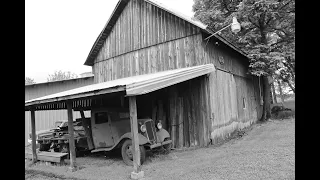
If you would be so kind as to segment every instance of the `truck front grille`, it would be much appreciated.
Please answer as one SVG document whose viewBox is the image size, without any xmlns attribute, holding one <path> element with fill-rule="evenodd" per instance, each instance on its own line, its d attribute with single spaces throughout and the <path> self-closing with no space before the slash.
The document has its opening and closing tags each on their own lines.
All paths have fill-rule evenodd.
<svg viewBox="0 0 320 180">
<path fill-rule="evenodd" d="M 155 143 L 156 138 L 155 129 L 154 122 L 152 121 L 147 121 L 146 123 L 145 121 L 146 129 L 148 131 L 146 131 L 150 142 L 153 143 Z"/>
</svg>

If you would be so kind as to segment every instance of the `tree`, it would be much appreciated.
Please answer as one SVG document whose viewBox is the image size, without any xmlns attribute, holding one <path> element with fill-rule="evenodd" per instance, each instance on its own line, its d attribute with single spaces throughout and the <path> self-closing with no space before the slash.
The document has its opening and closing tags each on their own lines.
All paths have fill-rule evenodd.
<svg viewBox="0 0 320 180">
<path fill-rule="evenodd" d="M 271 86 L 272 92 L 273 103 L 277 103 L 277 99 L 276 96 L 277 96 L 276 93 L 274 82 L 275 83 L 274 81 L 272 84 L 271 82 Z"/>
<path fill-rule="evenodd" d="M 292 97 L 292 95 L 295 95 L 292 93 L 292 89 L 285 83 L 280 79 L 276 79 L 275 82 L 275 88 L 276 94 L 279 94 L 276 96 L 280 97 L 282 103 L 286 99 Z"/>
<path fill-rule="evenodd" d="M 25 85 L 35 84 L 36 82 L 35 83 L 34 79 L 27 77 L 25 77 Z"/>
<path fill-rule="evenodd" d="M 49 74 L 49 77 L 47 79 L 48 82 L 57 81 L 71 79 L 79 77 L 77 75 L 77 74 L 69 72 L 71 71 L 65 72 L 64 72 L 60 70 L 59 71 L 55 71 L 53 74 Z"/>
<path fill-rule="evenodd" d="M 295 91 L 295 34 L 295 0 L 194 0 L 193 11 L 195 12 L 194 17 L 207 24 L 209 29 L 213 31 L 217 31 L 231 23 L 234 16 L 239 20 L 242 29 L 239 33 L 234 34 L 229 30 L 221 31 L 221 35 L 247 53 L 250 60 L 249 71 L 252 75 L 262 76 L 263 82 L 263 114 L 261 120 L 268 120 L 271 116 L 270 103 L 271 81 L 273 75 L 285 82 Z"/>
</svg>

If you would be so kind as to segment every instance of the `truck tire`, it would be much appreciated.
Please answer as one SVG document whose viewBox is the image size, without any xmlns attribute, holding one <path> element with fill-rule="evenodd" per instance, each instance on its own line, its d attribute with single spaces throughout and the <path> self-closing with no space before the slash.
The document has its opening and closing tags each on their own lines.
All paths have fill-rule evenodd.
<svg viewBox="0 0 320 180">
<path fill-rule="evenodd" d="M 67 143 L 64 143 L 60 144 L 59 152 L 60 151 L 62 153 L 69 153 L 69 145 Z"/>
<path fill-rule="evenodd" d="M 44 144 L 40 143 L 39 147 L 39 151 L 48 151 L 50 148 L 50 144 Z"/>
<path fill-rule="evenodd" d="M 121 153 L 124 163 L 130 166 L 133 166 L 133 154 L 131 148 L 132 150 L 132 141 L 131 139 L 126 139 L 122 145 L 121 149 Z M 144 146 L 139 145 L 140 151 L 140 164 L 142 165 L 145 160 L 146 156 L 146 152 Z"/>
<path fill-rule="evenodd" d="M 69 147 L 68 143 L 62 143 L 61 145 L 60 143 L 59 152 L 63 153 L 67 153 L 69 154 L 65 157 L 68 159 L 70 159 L 70 157 Z"/>
</svg>

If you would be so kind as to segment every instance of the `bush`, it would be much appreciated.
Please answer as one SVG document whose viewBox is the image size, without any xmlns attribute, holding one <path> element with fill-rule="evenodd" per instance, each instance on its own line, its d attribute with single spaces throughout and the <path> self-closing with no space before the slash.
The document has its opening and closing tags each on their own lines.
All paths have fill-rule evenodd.
<svg viewBox="0 0 320 180">
<path fill-rule="evenodd" d="M 275 119 L 284 119 L 289 118 L 294 116 L 294 111 L 293 111 L 289 108 L 287 108 L 283 106 L 274 106 L 271 110 L 272 117 Z"/>
</svg>

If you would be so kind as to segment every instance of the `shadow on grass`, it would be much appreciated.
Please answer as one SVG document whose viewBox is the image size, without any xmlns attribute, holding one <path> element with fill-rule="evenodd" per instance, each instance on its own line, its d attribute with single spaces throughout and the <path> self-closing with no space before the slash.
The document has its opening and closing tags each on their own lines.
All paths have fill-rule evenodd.
<svg viewBox="0 0 320 180">
<path fill-rule="evenodd" d="M 82 179 L 70 177 L 66 177 L 62 175 L 59 175 L 52 173 L 39 170 L 30 170 L 26 169 L 25 172 L 25 179 L 32 179 L 33 177 L 40 176 L 44 176 L 50 178 L 55 178 L 67 180 L 84 180 L 86 179 Z"/>
</svg>

